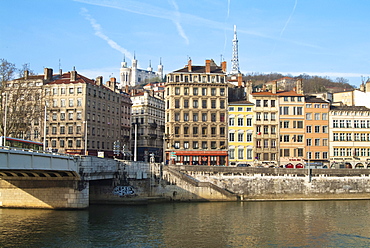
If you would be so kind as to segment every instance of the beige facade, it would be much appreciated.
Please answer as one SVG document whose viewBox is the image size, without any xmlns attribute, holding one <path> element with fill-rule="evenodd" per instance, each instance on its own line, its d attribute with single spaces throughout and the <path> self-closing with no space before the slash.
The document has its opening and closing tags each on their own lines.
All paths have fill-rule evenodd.
<svg viewBox="0 0 370 248">
<path fill-rule="evenodd" d="M 122 150 L 122 146 L 130 143 L 130 125 L 131 101 L 129 95 L 121 92 L 116 89 L 116 83 L 114 78 L 103 84 L 103 78 L 99 77 L 95 80 L 87 78 L 79 74 L 74 70 L 70 72 L 53 75 L 53 69 L 45 68 L 45 76 L 31 76 L 15 80 L 13 83 L 26 80 L 28 84 L 32 82 L 42 89 L 44 96 L 43 100 L 46 104 L 46 108 L 40 108 L 41 114 L 39 120 L 34 123 L 30 123 L 36 135 L 29 135 L 31 140 L 44 142 L 45 137 L 45 145 L 46 149 L 61 153 L 98 155 L 108 157 L 112 157 L 114 148 L 113 146 L 114 142 L 120 145 L 119 150 Z M 44 110 L 45 110 L 46 121 L 44 117 Z"/>
<path fill-rule="evenodd" d="M 163 141 L 164 127 L 165 105 L 163 100 L 154 94 L 154 91 L 144 91 L 131 96 L 132 104 L 132 143 L 131 145 L 135 161 L 144 161 L 163 162 Z"/>
<path fill-rule="evenodd" d="M 226 80 L 226 62 L 223 62 L 221 66 L 216 65 L 213 60 L 206 60 L 205 66 L 193 66 L 190 59 L 188 65 L 183 68 L 168 74 L 165 90 L 166 116 L 165 138 L 166 144 L 166 158 L 167 162 L 182 165 L 228 165 L 227 156 L 228 156 L 227 131 L 228 86 Z"/>
</svg>

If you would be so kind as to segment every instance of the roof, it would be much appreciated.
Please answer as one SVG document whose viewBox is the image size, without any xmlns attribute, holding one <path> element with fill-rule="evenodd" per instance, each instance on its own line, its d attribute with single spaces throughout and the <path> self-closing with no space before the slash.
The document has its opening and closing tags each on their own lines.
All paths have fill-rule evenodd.
<svg viewBox="0 0 370 248">
<path fill-rule="evenodd" d="M 330 108 L 330 110 L 337 111 L 370 111 L 370 109 L 364 106 L 333 106 L 333 104 Z"/>
<path fill-rule="evenodd" d="M 305 96 L 305 102 L 310 103 L 327 103 L 329 102 L 321 98 L 317 98 L 316 96 Z"/>
<path fill-rule="evenodd" d="M 299 94 L 295 91 L 278 91 L 277 94 L 279 96 L 304 96 L 303 94 Z"/>
<path fill-rule="evenodd" d="M 91 84 L 96 85 L 96 84 L 95 80 L 91 79 L 88 78 L 80 74 L 76 73 L 76 79 L 75 81 L 71 81 L 70 75 L 72 74 L 69 72 L 65 73 L 64 73 L 58 77 L 53 81 L 52 81 L 47 84 L 60 84 L 83 83 L 87 83 Z"/>
<path fill-rule="evenodd" d="M 229 105 L 244 105 L 242 104 L 251 105 L 255 105 L 251 102 L 246 100 L 238 100 L 240 101 L 235 101 L 229 102 Z"/>
</svg>

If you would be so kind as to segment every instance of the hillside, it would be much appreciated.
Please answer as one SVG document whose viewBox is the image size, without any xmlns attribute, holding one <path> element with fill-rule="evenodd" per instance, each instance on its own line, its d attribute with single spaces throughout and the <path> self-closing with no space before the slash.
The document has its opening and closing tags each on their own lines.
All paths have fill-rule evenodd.
<svg viewBox="0 0 370 248">
<path fill-rule="evenodd" d="M 304 74 L 297 77 L 293 77 L 290 75 L 285 75 L 277 73 L 264 74 L 260 73 L 254 73 L 243 76 L 244 81 L 252 80 L 254 87 L 259 88 L 267 82 L 280 79 L 284 77 L 290 77 L 295 79 L 302 78 L 303 80 L 303 89 L 306 94 L 312 93 L 327 92 L 327 91 L 334 92 L 339 92 L 352 90 L 356 88 L 348 83 L 348 80 L 343 78 L 336 78 L 336 82 L 327 77 L 311 76 Z"/>
</svg>

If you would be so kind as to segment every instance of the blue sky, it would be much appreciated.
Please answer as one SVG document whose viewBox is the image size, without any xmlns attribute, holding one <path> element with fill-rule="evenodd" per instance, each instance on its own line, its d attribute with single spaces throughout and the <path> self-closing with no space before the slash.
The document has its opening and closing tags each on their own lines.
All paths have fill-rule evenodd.
<svg viewBox="0 0 370 248">
<path fill-rule="evenodd" d="M 187 58 L 191 57 L 193 64 L 202 65 L 206 59 L 213 59 L 220 64 L 221 54 L 228 64 L 228 70 L 231 71 L 233 25 L 237 25 L 239 45 L 239 61 L 241 73 L 257 72 L 262 73 L 276 72 L 295 76 L 304 73 L 311 75 L 328 76 L 332 78 L 341 77 L 348 79 L 350 84 L 359 86 L 362 77 L 370 77 L 370 2 L 363 0 L 262 0 L 158 0 L 154 1 L 146 0 L 54 0 L 50 1 L 44 0 L 0 0 L 0 58 L 4 58 L 20 67 L 28 62 L 32 70 L 41 74 L 44 67 L 50 67 L 58 72 L 59 66 L 65 71 L 71 71 L 75 65 L 77 72 L 92 78 L 102 75 L 106 81 L 110 75 L 119 79 L 119 66 L 124 57 L 130 66 L 134 53 L 141 68 L 147 68 L 150 60 L 155 71 L 161 57 L 166 73 L 182 68 L 187 62 Z"/>
</svg>

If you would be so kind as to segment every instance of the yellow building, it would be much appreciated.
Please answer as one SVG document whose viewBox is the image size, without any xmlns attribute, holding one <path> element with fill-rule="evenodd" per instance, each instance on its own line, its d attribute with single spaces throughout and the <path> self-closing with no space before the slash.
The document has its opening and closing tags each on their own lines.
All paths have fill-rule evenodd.
<svg viewBox="0 0 370 248">
<path fill-rule="evenodd" d="M 229 143 L 229 165 L 232 166 L 252 165 L 254 160 L 253 147 L 253 138 L 254 134 L 253 125 L 254 118 L 253 117 L 253 103 L 246 101 L 238 101 L 234 102 L 229 102 L 228 123 Z"/>
</svg>

